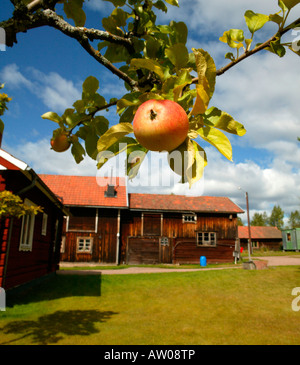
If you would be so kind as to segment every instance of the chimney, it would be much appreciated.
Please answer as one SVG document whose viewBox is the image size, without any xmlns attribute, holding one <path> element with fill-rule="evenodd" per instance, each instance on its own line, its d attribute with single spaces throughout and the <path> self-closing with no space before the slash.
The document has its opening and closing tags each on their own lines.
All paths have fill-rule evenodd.
<svg viewBox="0 0 300 365">
<path fill-rule="evenodd" d="M 111 173 L 110 182 L 111 183 L 107 184 L 107 189 L 104 194 L 105 197 L 116 197 L 117 195 L 117 191 L 114 185 L 113 178 L 113 169 L 111 166 Z"/>
<path fill-rule="evenodd" d="M 104 194 L 105 197 L 115 197 L 117 196 L 117 192 L 114 185 L 108 184 L 107 187 L 107 189 Z"/>
</svg>

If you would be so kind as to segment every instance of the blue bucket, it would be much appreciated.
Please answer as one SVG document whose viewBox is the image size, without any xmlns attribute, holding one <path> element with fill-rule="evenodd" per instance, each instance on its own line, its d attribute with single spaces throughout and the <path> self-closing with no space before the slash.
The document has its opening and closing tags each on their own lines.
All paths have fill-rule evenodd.
<svg viewBox="0 0 300 365">
<path fill-rule="evenodd" d="M 206 265 L 206 257 L 205 256 L 201 256 L 200 259 L 200 266 L 201 266 L 205 267 Z"/>
</svg>

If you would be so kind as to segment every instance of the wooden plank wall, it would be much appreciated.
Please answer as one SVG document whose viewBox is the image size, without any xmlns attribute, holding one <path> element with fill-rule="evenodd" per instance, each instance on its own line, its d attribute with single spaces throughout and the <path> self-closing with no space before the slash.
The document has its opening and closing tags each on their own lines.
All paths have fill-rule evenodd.
<svg viewBox="0 0 300 365">
<path fill-rule="evenodd" d="M 42 234 L 42 226 L 43 214 L 39 213 L 35 216 L 34 233 L 33 240 L 32 251 L 19 251 L 22 222 L 22 218 L 18 219 L 14 217 L 9 252 L 9 257 L 6 269 L 6 275 L 4 285 L 5 290 L 30 281 L 37 278 L 54 271 L 58 268 L 59 256 L 59 247 L 53 252 L 55 233 L 56 219 L 62 221 L 63 217 L 62 212 L 36 187 L 21 196 L 23 199 L 27 198 L 34 203 L 43 207 L 48 216 L 47 227 L 47 233 L 44 237 Z M 7 189 L 15 192 L 30 184 L 28 180 L 21 174 L 17 179 L 14 173 L 14 178 L 7 177 Z"/>
<path fill-rule="evenodd" d="M 200 256 L 207 256 L 207 262 L 229 262 L 233 261 L 233 254 L 235 242 L 237 235 L 237 219 L 236 215 L 222 214 L 214 214 L 210 215 L 204 214 L 198 214 L 196 222 L 183 223 L 181 213 L 163 213 L 162 230 L 160 235 L 156 237 L 157 251 L 159 251 L 158 258 L 159 262 L 188 263 L 199 263 Z M 121 239 L 121 262 L 128 262 L 128 257 L 135 255 L 133 262 L 137 262 L 137 256 L 142 261 L 147 261 L 146 254 L 148 244 L 146 240 L 146 236 L 142 235 L 143 231 L 142 224 L 142 213 L 137 211 L 126 212 L 126 216 L 121 219 L 122 224 Z M 211 232 L 216 232 L 217 238 L 217 247 L 200 247 L 196 245 L 196 231 Z M 159 237 L 169 237 L 169 246 L 160 246 Z M 154 220 L 153 226 L 157 227 L 159 213 Z M 147 233 L 150 233 L 151 224 L 147 222 Z M 138 237 L 140 240 L 134 240 L 133 237 Z M 153 248 L 151 248 L 152 253 L 153 258 Z M 139 249 L 138 242 L 141 246 Z"/>
<path fill-rule="evenodd" d="M 80 212 L 80 217 L 69 217 L 69 231 L 64 230 L 63 234 L 66 236 L 65 249 L 63 253 L 61 253 L 61 261 L 66 262 L 91 262 L 114 263 L 116 262 L 116 258 L 118 211 L 117 209 L 101 208 L 98 209 L 98 223 L 96 228 L 96 208 L 82 208 Z M 77 251 L 77 239 L 80 237 L 89 237 L 93 239 L 92 250 L 90 253 L 82 253 Z M 76 213 L 74 209 L 70 208 L 71 213 Z"/>
</svg>

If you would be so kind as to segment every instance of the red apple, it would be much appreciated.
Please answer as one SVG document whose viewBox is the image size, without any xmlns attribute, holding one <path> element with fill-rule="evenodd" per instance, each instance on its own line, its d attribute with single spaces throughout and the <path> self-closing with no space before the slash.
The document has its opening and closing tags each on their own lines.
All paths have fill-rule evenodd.
<svg viewBox="0 0 300 365">
<path fill-rule="evenodd" d="M 50 143 L 53 150 L 57 152 L 63 152 L 67 150 L 70 146 L 71 144 L 68 138 L 68 134 L 64 132 L 60 132 L 62 133 L 59 133 L 54 137 L 51 139 Z"/>
<path fill-rule="evenodd" d="M 189 128 L 189 122 L 188 117 L 184 109 L 176 102 L 169 100 L 148 100 L 141 105 L 136 112 L 133 122 L 133 132 L 138 142 L 144 147 L 152 151 L 171 151 L 180 145 L 186 139 Z"/>
</svg>

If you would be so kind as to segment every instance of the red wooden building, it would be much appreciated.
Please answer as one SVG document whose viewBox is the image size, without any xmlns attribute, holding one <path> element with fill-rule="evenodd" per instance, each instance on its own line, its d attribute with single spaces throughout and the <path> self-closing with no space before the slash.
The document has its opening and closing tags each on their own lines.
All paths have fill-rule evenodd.
<svg viewBox="0 0 300 365">
<path fill-rule="evenodd" d="M 200 256 L 206 256 L 208 262 L 233 262 L 233 254 L 237 237 L 237 214 L 244 212 L 227 197 L 194 197 L 171 195 L 145 194 L 127 194 L 125 180 L 117 177 L 114 183 L 92 177 L 49 175 L 39 175 L 43 180 L 56 195 L 60 196 L 70 212 L 70 216 L 66 218 L 62 244 L 61 261 L 76 262 L 81 261 L 107 263 L 147 264 L 158 263 L 199 263 Z"/>
<path fill-rule="evenodd" d="M 277 227 L 267 226 L 251 226 L 250 229 L 252 248 L 255 249 L 266 248 L 272 250 L 280 250 L 282 247 L 282 232 Z M 241 247 L 248 249 L 248 241 L 249 235 L 248 230 L 248 226 L 238 226 L 238 233 Z"/>
<path fill-rule="evenodd" d="M 68 209 L 70 213 L 65 219 L 63 232 L 61 252 L 61 261 L 74 262 L 92 262 L 115 263 L 119 263 L 120 233 L 121 211 L 128 208 L 128 203 L 126 187 L 126 180 L 123 178 L 113 178 L 113 185 L 110 178 L 97 178 L 94 176 L 73 176 L 51 175 L 39 175 L 42 179 L 57 196 L 59 196 L 64 204 Z"/>
<path fill-rule="evenodd" d="M 13 218 L 0 219 L 0 288 L 9 289 L 44 276 L 57 270 L 60 258 L 59 248 L 60 248 L 62 225 L 64 215 L 69 214 L 61 202 L 29 166 L 0 148 L 0 191 L 7 190 L 21 197 L 24 203 L 28 205 L 34 205 L 43 207 L 43 212 L 36 215 L 26 215 L 19 219 Z"/>
</svg>

